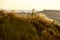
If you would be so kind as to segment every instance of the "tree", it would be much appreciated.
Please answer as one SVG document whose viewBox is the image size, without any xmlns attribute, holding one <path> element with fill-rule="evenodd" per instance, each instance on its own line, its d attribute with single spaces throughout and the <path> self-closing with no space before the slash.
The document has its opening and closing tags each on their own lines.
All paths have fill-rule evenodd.
<svg viewBox="0 0 60 40">
<path fill-rule="evenodd" d="M 34 14 L 35 13 L 35 9 L 32 9 L 32 18 Z"/>
</svg>

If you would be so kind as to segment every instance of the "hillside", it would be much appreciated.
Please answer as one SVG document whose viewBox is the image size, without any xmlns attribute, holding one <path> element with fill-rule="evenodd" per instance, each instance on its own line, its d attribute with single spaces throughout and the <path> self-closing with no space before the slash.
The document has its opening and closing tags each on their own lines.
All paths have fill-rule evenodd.
<svg viewBox="0 0 60 40">
<path fill-rule="evenodd" d="M 60 10 L 42 10 L 44 11 L 39 11 L 45 14 L 50 18 L 60 22 Z"/>
<path fill-rule="evenodd" d="M 23 14 L 19 14 L 15 12 L 10 12 L 0 11 L 0 40 L 60 40 L 60 24 L 53 20 L 54 19 L 48 19 L 50 18 L 46 17 L 47 16 L 41 13 L 37 14 L 33 14 L 27 15 L 29 14 L 26 15 L 22 13 Z"/>
</svg>

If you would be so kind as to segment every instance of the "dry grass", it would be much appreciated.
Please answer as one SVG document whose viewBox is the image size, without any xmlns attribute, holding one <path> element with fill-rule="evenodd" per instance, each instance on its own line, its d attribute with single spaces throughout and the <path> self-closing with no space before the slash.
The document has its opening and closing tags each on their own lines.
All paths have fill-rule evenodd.
<svg viewBox="0 0 60 40">
<path fill-rule="evenodd" d="M 0 40 L 60 40 L 60 24 L 59 24 L 53 20 L 48 18 L 43 14 L 33 14 L 33 17 L 30 13 L 30 15 L 19 14 L 14 12 L 12 12 L 8 13 L 10 12 L 0 11 Z"/>
</svg>

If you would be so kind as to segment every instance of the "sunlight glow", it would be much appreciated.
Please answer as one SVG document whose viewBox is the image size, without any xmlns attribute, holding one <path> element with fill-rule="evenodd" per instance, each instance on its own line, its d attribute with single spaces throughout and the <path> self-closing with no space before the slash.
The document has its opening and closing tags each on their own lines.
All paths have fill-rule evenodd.
<svg viewBox="0 0 60 40">
<path fill-rule="evenodd" d="M 24 10 L 22 9 L 27 10 L 33 9 L 33 8 L 37 10 L 50 9 L 55 9 L 60 10 L 60 6 L 59 3 L 60 5 L 60 0 L 0 0 L 0 8 L 3 9 L 10 9 L 21 10 L 21 9 Z"/>
</svg>

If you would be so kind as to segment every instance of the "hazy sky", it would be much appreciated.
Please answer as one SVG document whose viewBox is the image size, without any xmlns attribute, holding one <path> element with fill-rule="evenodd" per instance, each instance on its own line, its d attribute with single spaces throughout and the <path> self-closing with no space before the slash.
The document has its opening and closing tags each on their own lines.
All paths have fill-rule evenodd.
<svg viewBox="0 0 60 40">
<path fill-rule="evenodd" d="M 34 9 L 38 10 L 49 9 L 53 9 L 60 10 L 60 0 L 0 0 L 0 9 L 5 9 L 9 10 L 10 9 L 14 9 L 19 10 L 17 9 L 22 10 L 20 9 L 24 10 L 22 9 L 26 10 L 29 10 L 34 8 Z"/>
</svg>

